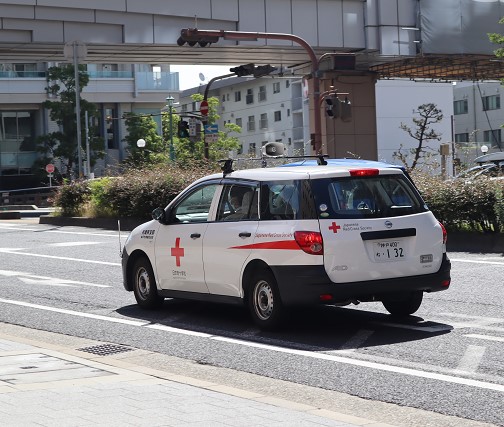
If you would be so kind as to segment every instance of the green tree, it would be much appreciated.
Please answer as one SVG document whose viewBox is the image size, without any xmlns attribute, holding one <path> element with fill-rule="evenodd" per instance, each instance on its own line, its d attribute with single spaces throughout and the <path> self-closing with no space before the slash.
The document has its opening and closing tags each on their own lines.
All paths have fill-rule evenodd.
<svg viewBox="0 0 504 427">
<path fill-rule="evenodd" d="M 235 124 L 230 123 L 226 123 L 223 130 L 219 130 L 219 136 L 217 142 L 209 143 L 209 160 L 214 161 L 229 157 L 230 152 L 236 150 L 241 146 L 237 135 L 241 132 L 241 127 Z M 176 145 L 176 154 L 178 160 L 189 159 L 204 159 L 204 134 L 202 128 L 201 133 L 195 137 L 185 138 L 179 138 Z M 214 124 L 221 118 L 217 113 L 219 102 L 217 97 L 211 97 L 207 99 L 209 107 L 209 111 L 206 121 L 207 124 Z M 201 102 L 204 98 L 202 94 L 193 94 L 191 97 L 194 102 Z"/>
<path fill-rule="evenodd" d="M 126 113 L 124 117 L 127 130 L 127 135 L 124 139 L 128 146 L 128 157 L 125 162 L 128 165 L 134 167 L 140 167 L 146 164 L 153 163 L 161 163 L 167 161 L 168 157 L 167 148 L 167 144 L 158 133 L 157 128 L 157 124 L 151 115 Z M 144 148 L 139 148 L 136 143 L 141 139 L 145 140 L 146 144 Z"/>
<path fill-rule="evenodd" d="M 59 130 L 42 136 L 37 139 L 37 149 L 44 157 L 39 160 L 38 164 L 46 164 L 54 159 L 60 161 L 69 178 L 74 176 L 78 165 L 77 134 L 77 122 L 75 113 L 76 103 L 76 86 L 74 66 L 69 64 L 56 67 L 49 67 L 47 75 L 48 86 L 46 88 L 48 95 L 55 100 L 48 100 L 43 103 L 44 107 L 48 109 L 50 119 L 58 124 Z M 85 160 L 86 152 L 85 148 L 86 140 L 85 111 L 89 117 L 98 117 L 99 115 L 95 105 L 81 98 L 80 102 L 81 110 L 81 151 L 82 159 Z M 91 155 L 90 163 L 92 167 L 98 158 L 104 158 L 103 139 L 98 136 L 98 129 L 94 126 L 89 126 L 89 143 Z M 84 66 L 79 66 L 79 80 L 80 92 L 88 84 L 89 78 Z"/>
<path fill-rule="evenodd" d="M 441 134 L 430 128 L 431 125 L 438 123 L 443 119 L 443 113 L 434 103 L 427 103 L 419 106 L 415 112 L 419 116 L 412 119 L 415 129 L 401 122 L 400 128 L 406 132 L 412 138 L 416 141 L 416 146 L 403 151 L 404 146 L 401 143 L 399 149 L 393 153 L 393 157 L 401 161 L 409 171 L 413 171 L 421 161 L 424 165 L 437 166 L 432 164 L 432 156 L 438 152 L 427 145 L 429 141 L 441 141 Z"/>
</svg>

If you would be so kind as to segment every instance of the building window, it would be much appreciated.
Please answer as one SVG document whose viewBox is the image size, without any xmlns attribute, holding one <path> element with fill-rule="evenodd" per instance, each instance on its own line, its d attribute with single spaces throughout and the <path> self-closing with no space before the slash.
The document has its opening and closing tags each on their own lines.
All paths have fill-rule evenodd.
<svg viewBox="0 0 504 427">
<path fill-rule="evenodd" d="M 260 117 L 260 129 L 267 129 L 268 127 L 268 122 L 267 113 L 262 113 Z"/>
<path fill-rule="evenodd" d="M 227 93 L 226 96 L 226 101 L 229 101 L 230 97 L 229 93 Z"/>
<path fill-rule="evenodd" d="M 256 154 L 256 143 L 250 143 L 249 146 L 248 154 L 255 156 Z"/>
<path fill-rule="evenodd" d="M 286 88 L 289 88 L 290 86 L 290 81 L 288 80 L 286 80 Z"/>
<path fill-rule="evenodd" d="M 462 133 L 458 134 L 455 134 L 455 142 L 460 143 L 465 143 L 469 142 L 469 134 L 467 133 Z"/>
<path fill-rule="evenodd" d="M 254 103 L 253 90 L 251 89 L 247 89 L 246 100 L 246 104 L 250 104 Z"/>
<path fill-rule="evenodd" d="M 291 113 L 291 110 L 289 109 L 287 109 L 287 117 L 290 117 Z"/>
<path fill-rule="evenodd" d="M 107 142 L 107 149 L 119 149 L 118 140 L 118 128 L 119 124 L 117 118 L 117 113 L 116 109 L 112 108 L 104 108 L 105 122 L 105 138 Z"/>
<path fill-rule="evenodd" d="M 274 114 L 274 118 L 275 122 L 277 122 L 282 120 L 281 115 L 281 111 L 275 111 Z"/>
<path fill-rule="evenodd" d="M 2 111 L 0 114 L 0 175 L 21 175 L 32 174 L 32 167 L 37 157 L 35 137 L 35 113 L 30 111 Z"/>
<path fill-rule="evenodd" d="M 248 118 L 247 127 L 247 131 L 255 131 L 255 116 L 249 116 Z"/>
<path fill-rule="evenodd" d="M 235 124 L 241 128 L 243 127 L 242 122 L 242 118 L 236 118 L 235 120 Z"/>
<path fill-rule="evenodd" d="M 181 112 L 186 112 L 188 111 L 187 104 L 182 104 L 181 108 Z"/>
<path fill-rule="evenodd" d="M 280 93 L 280 82 L 274 82 L 273 85 L 273 93 Z"/>
<path fill-rule="evenodd" d="M 222 96 L 222 102 L 225 102 L 226 101 L 226 97 L 224 93 Z"/>
<path fill-rule="evenodd" d="M 235 91 L 234 94 L 235 102 L 240 102 L 241 100 L 241 91 Z"/>
<path fill-rule="evenodd" d="M 266 86 L 261 86 L 259 87 L 258 100 L 261 101 L 266 101 Z"/>
<path fill-rule="evenodd" d="M 243 146 L 241 143 L 237 150 L 237 154 L 239 155 L 243 154 Z"/>
<path fill-rule="evenodd" d="M 488 130 L 483 132 L 483 138 L 484 142 L 487 142 L 492 144 L 492 146 L 498 146 L 501 141 L 501 129 L 497 129 L 495 130 Z"/>
<path fill-rule="evenodd" d="M 463 99 L 465 100 L 454 101 L 454 114 L 456 115 L 463 114 L 467 114 L 468 112 L 468 103 L 467 99 Z"/>
<path fill-rule="evenodd" d="M 500 95 L 493 95 L 491 96 L 486 96 L 482 98 L 483 107 L 483 111 L 493 110 L 498 109 L 500 109 Z"/>
</svg>

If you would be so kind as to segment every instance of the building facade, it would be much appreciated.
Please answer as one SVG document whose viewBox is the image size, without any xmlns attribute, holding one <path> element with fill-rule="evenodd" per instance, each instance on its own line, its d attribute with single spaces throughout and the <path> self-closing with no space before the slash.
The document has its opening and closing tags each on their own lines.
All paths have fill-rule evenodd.
<svg viewBox="0 0 504 427">
<path fill-rule="evenodd" d="M 49 119 L 48 111 L 43 107 L 43 102 L 50 99 L 46 89 L 48 83 L 46 77 L 48 67 L 58 65 L 54 63 L 5 63 L 0 65 L 0 190 L 42 186 L 33 167 L 39 155 L 36 148 L 36 141 L 39 136 L 59 130 L 57 125 Z M 121 64 L 87 64 L 87 71 L 90 77 L 89 84 L 83 89 L 82 97 L 98 106 L 99 116 L 89 119 L 98 125 L 99 134 L 104 141 L 105 158 L 97 163 L 92 171 L 97 176 L 102 175 L 106 169 L 115 166 L 127 156 L 126 148 L 123 141 L 126 131 L 123 116 L 126 112 L 153 114 L 157 117 L 169 93 L 178 93 L 178 73 L 171 73 L 167 65 L 162 66 Z"/>
<path fill-rule="evenodd" d="M 242 77 L 233 77 L 213 83 L 208 92 L 208 97 L 215 97 L 219 99 L 219 130 L 223 129 L 226 123 L 233 123 L 241 127 L 242 131 L 238 136 L 240 140 L 241 146 L 237 153 L 232 153 L 239 156 L 258 157 L 261 153 L 261 147 L 268 142 L 282 142 L 287 148 L 288 156 L 300 156 L 310 153 L 309 139 L 308 106 L 308 99 L 303 94 L 301 78 L 270 76 L 257 79 Z M 183 90 L 180 95 L 180 114 L 193 110 L 199 110 L 199 105 L 192 102 L 191 95 L 203 91 L 204 87 Z"/>
<path fill-rule="evenodd" d="M 481 148 L 490 152 L 504 150 L 504 133 L 502 129 L 504 122 L 504 107 L 501 103 L 504 95 L 504 89 L 500 82 L 476 82 L 474 83 L 457 83 L 454 87 L 454 140 L 458 148 L 460 160 L 467 165 L 472 165 L 473 160 L 484 153 Z"/>
</svg>

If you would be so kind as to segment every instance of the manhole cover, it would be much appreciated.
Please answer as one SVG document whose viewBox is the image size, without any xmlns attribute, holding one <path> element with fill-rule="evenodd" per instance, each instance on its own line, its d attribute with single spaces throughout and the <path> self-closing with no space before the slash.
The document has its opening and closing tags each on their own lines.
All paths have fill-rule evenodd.
<svg viewBox="0 0 504 427">
<path fill-rule="evenodd" d="M 121 353 L 123 352 L 132 351 L 132 349 L 123 346 L 111 344 L 102 344 L 100 345 L 86 347 L 77 349 L 78 351 L 82 351 L 97 355 L 103 356 Z"/>
</svg>

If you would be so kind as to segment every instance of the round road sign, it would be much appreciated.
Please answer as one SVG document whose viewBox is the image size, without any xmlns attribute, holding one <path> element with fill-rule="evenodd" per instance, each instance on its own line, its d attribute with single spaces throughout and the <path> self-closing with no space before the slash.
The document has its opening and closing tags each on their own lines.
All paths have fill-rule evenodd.
<svg viewBox="0 0 504 427">
<path fill-rule="evenodd" d="M 50 174 L 54 172 L 55 168 L 54 164 L 47 164 L 45 168 L 46 172 Z"/>
<path fill-rule="evenodd" d="M 200 113 L 205 116 L 207 116 L 209 111 L 208 102 L 206 100 L 202 100 L 200 106 Z"/>
</svg>

